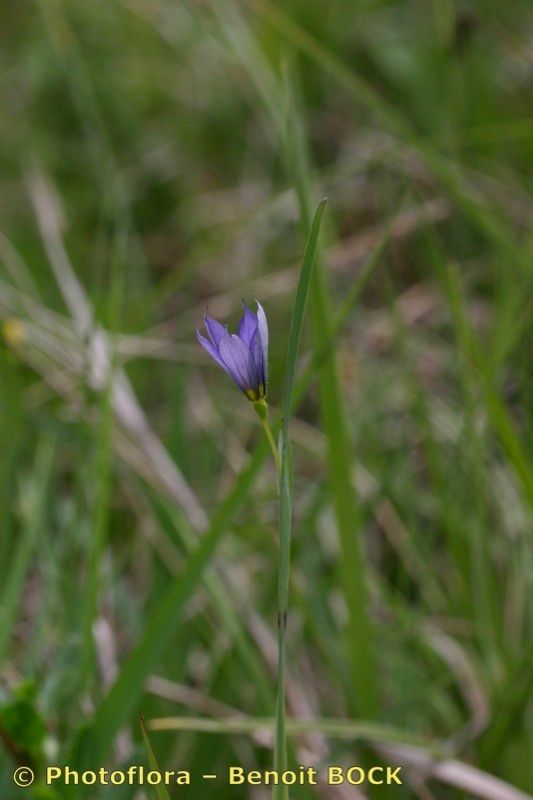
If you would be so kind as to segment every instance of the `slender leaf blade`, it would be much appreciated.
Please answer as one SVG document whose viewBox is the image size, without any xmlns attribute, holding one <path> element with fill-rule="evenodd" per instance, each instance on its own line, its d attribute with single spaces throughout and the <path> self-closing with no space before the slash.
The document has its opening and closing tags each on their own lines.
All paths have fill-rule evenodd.
<svg viewBox="0 0 533 800">
<path fill-rule="evenodd" d="M 141 715 L 140 720 L 140 725 L 146 752 L 150 769 L 161 774 L 161 771 L 152 745 L 144 722 L 144 718 Z M 154 789 L 156 800 L 170 800 L 169 794 L 164 782 L 155 785 Z"/>
</svg>

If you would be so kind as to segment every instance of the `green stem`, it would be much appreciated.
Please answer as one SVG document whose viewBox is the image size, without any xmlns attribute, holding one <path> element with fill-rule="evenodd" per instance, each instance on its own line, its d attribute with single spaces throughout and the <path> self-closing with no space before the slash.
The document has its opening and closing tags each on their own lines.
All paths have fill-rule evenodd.
<svg viewBox="0 0 533 800">
<path fill-rule="evenodd" d="M 270 445 L 276 466 L 278 476 L 280 475 L 281 469 L 281 461 L 278 448 L 277 447 L 273 435 L 269 421 L 267 416 L 267 418 L 262 419 L 262 424 L 268 441 Z"/>
<path fill-rule="evenodd" d="M 279 532 L 278 613 L 277 625 L 278 629 L 278 641 L 277 690 L 275 724 L 274 767 L 278 775 L 287 770 L 288 766 L 288 757 L 286 719 L 286 663 L 287 659 L 286 644 L 286 634 L 288 607 L 291 536 L 290 525 L 291 505 L 288 461 L 290 460 L 287 443 L 283 449 L 283 466 L 279 472 L 279 515 L 280 519 Z M 289 800 L 289 790 L 287 785 L 280 784 L 273 787 L 273 800 Z"/>
<path fill-rule="evenodd" d="M 267 401 L 264 398 L 253 403 L 254 409 L 260 418 L 275 461 L 278 478 L 279 479 L 281 472 L 281 457 L 273 435 L 269 420 Z"/>
<path fill-rule="evenodd" d="M 287 769 L 287 752 L 285 678 L 286 656 L 286 627 L 288 600 L 290 560 L 290 526 L 283 523 L 283 505 L 290 518 L 290 498 L 284 493 L 289 490 L 287 480 L 287 468 L 283 469 L 281 456 L 273 435 L 269 420 L 267 402 L 263 399 L 254 403 L 254 409 L 260 418 L 276 464 L 280 510 L 279 566 L 278 579 L 278 646 L 277 685 L 275 723 L 274 769 L 279 775 Z M 276 784 L 273 788 L 273 800 L 290 800 L 287 786 Z M 285 457 L 287 448 L 283 450 Z"/>
</svg>

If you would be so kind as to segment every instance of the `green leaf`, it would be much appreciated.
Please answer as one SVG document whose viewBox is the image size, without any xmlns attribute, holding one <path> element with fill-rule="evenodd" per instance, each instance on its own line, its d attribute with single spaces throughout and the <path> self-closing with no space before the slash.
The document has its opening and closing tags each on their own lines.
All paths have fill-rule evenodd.
<svg viewBox="0 0 533 800">
<path fill-rule="evenodd" d="M 147 754 L 149 766 L 151 770 L 161 773 L 157 759 L 147 732 L 142 715 L 140 718 L 140 723 L 144 744 Z M 154 786 L 155 795 L 158 800 L 170 800 L 170 796 L 164 783 L 162 782 Z"/>
<path fill-rule="evenodd" d="M 283 442 L 287 442 L 288 436 L 288 428 L 297 359 L 305 309 L 317 253 L 319 233 L 324 209 L 327 199 L 323 199 L 318 206 L 311 224 L 304 254 L 291 320 L 286 366 L 284 397 L 282 409 L 282 432 Z"/>
<path fill-rule="evenodd" d="M 39 711 L 36 706 L 36 688 L 32 681 L 25 681 L 14 689 L 13 695 L 0 706 L 0 729 L 3 740 L 9 743 L 13 754 L 18 753 L 22 757 L 30 759 L 39 759 L 46 734 L 46 727 Z"/>
<path fill-rule="evenodd" d="M 291 482 L 291 462 L 289 436 L 289 423 L 297 359 L 305 310 L 313 269 L 315 263 L 322 216 L 326 200 L 322 200 L 315 213 L 310 229 L 306 245 L 292 314 L 286 364 L 284 397 L 282 411 L 281 446 L 281 472 L 279 480 L 279 566 L 278 589 L 278 668 L 277 683 L 275 768 L 279 773 L 287 769 L 287 751 L 285 718 L 286 621 L 288 608 L 292 511 Z M 280 785 L 274 788 L 274 797 L 288 798 L 288 786 Z"/>
</svg>

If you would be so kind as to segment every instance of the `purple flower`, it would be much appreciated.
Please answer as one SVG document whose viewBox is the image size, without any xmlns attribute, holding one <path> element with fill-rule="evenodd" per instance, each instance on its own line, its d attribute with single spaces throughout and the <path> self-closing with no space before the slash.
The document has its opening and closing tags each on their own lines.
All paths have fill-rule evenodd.
<svg viewBox="0 0 533 800">
<path fill-rule="evenodd" d="M 196 331 L 200 344 L 226 372 L 250 401 L 257 402 L 265 398 L 267 391 L 268 365 L 268 329 L 266 315 L 260 303 L 256 300 L 257 312 L 253 313 L 243 300 L 243 314 L 238 327 L 238 334 L 231 334 L 223 324 L 205 314 L 205 325 L 209 336 L 209 340 Z"/>
</svg>

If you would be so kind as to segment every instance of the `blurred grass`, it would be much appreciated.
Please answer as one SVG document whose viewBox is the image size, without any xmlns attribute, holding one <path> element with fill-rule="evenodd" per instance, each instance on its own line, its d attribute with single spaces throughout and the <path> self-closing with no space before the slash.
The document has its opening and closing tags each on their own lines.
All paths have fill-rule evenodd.
<svg viewBox="0 0 533 800">
<path fill-rule="evenodd" d="M 283 5 L 260 0 L 243 3 L 43 0 L 4 5 L 0 11 L 2 182 L 0 189 L 0 489 L 0 656 L 0 721 L 15 708 L 46 723 L 47 742 L 23 732 L 0 756 L 0 796 L 18 799 L 11 781 L 14 753 L 42 764 L 50 759 L 129 764 L 144 759 L 137 717 L 183 720 L 172 730 L 154 729 L 151 738 L 160 767 L 220 770 L 240 760 L 250 769 L 272 766 L 269 733 L 274 708 L 277 598 L 272 556 L 276 532 L 276 501 L 268 452 L 256 420 L 222 375 L 204 361 L 192 335 L 208 303 L 212 314 L 233 321 L 242 295 L 258 295 L 271 322 L 271 408 L 281 406 L 289 321 L 302 245 L 299 219 L 309 217 L 309 197 L 328 196 L 328 224 L 312 299 L 313 337 L 304 334 L 293 405 L 294 518 L 287 684 L 288 725 L 298 758 L 318 764 L 353 762 L 363 741 L 379 762 L 415 759 L 423 748 L 460 763 L 447 785 L 444 769 L 412 767 L 419 779 L 390 794 L 397 798 L 487 796 L 468 764 L 484 769 L 498 798 L 513 787 L 532 793 L 531 527 L 532 469 L 531 297 L 533 120 L 530 46 L 533 22 L 530 4 L 352 2 L 337 0 L 326 7 L 291 0 Z M 248 796 L 219 783 L 202 785 L 202 797 Z M 19 700 L 27 679 L 37 688 Z M 378 664 L 364 652 L 371 639 Z"/>
<path fill-rule="evenodd" d="M 368 619 L 367 580 L 360 539 L 358 519 L 359 513 L 351 475 L 352 467 L 349 427 L 338 371 L 335 348 L 331 347 L 318 370 L 321 404 L 321 419 L 328 442 L 329 489 L 332 496 L 341 547 L 339 577 L 343 589 L 349 620 L 347 635 L 348 662 L 352 676 L 354 700 L 350 702 L 350 711 L 372 719 L 379 713 L 380 690 L 371 631 L 372 627 Z M 285 101 L 287 108 L 286 160 L 292 167 L 293 178 L 304 229 L 309 225 L 312 190 L 311 168 L 308 162 L 307 145 L 298 111 L 298 101 L 288 76 Z M 312 310 L 315 340 L 314 347 L 315 353 L 320 353 L 324 340 L 334 342 L 331 327 L 332 312 L 327 281 L 320 256 L 311 286 Z"/>
</svg>

